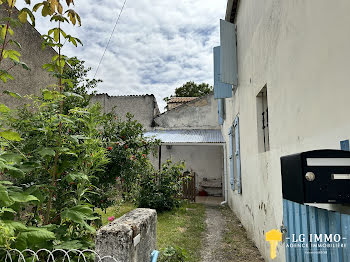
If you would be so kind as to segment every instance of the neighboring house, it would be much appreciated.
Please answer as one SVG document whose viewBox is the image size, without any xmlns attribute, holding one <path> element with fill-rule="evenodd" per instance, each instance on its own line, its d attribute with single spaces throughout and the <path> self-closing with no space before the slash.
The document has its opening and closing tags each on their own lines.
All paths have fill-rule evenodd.
<svg viewBox="0 0 350 262">
<path fill-rule="evenodd" d="M 99 102 L 103 108 L 103 112 L 106 113 L 110 112 L 114 109 L 115 113 L 124 121 L 127 113 L 131 113 L 134 117 L 134 119 L 141 123 L 146 130 L 151 130 L 155 126 L 154 119 L 160 113 L 156 99 L 153 95 L 135 95 L 115 96 L 111 96 L 107 94 L 97 94 L 91 97 L 91 103 Z"/>
<path fill-rule="evenodd" d="M 166 110 L 171 110 L 185 103 L 189 102 L 198 98 L 199 97 L 171 97 L 167 102 Z"/>
<path fill-rule="evenodd" d="M 222 196 L 224 191 L 223 179 L 224 175 L 224 142 L 217 119 L 217 102 L 212 95 L 206 95 L 161 114 L 154 119 L 155 129 L 144 134 L 149 137 L 156 137 L 162 141 L 162 145 L 159 148 L 157 156 L 152 161 L 155 167 L 159 168 L 162 162 L 163 164 L 168 158 L 175 162 L 181 161 L 185 161 L 186 166 L 186 170 L 195 172 L 196 176 L 196 187 L 197 191 L 205 192 L 210 195 Z"/>
<path fill-rule="evenodd" d="M 32 94 L 39 94 L 41 89 L 48 87 L 50 85 L 57 84 L 57 79 L 50 75 L 47 71 L 43 69 L 43 64 L 50 63 L 52 58 L 56 53 L 53 49 L 48 47 L 43 50 L 42 47 L 42 38 L 39 32 L 27 22 L 24 25 L 16 27 L 13 29 L 15 33 L 12 38 L 20 43 L 22 47 L 20 50 L 16 47 L 11 47 L 12 49 L 19 51 L 21 55 L 20 60 L 28 65 L 31 70 L 26 70 L 19 66 L 12 68 L 9 72 L 14 78 L 14 80 L 8 80 L 7 83 L 1 83 L 2 89 L 1 93 L 5 90 L 7 90 L 18 93 L 22 96 Z M 4 103 L 13 108 L 26 102 L 25 100 L 21 100 L 5 95 L 0 95 L 0 103 Z M 5 70 L 14 64 L 4 60 L 1 65 L 1 69 Z M 0 6 L 0 18 L 7 17 L 3 9 L 5 5 Z M 18 16 L 18 11 L 14 10 L 13 16 Z M 7 48 L 10 48 L 8 44 Z"/>
<path fill-rule="evenodd" d="M 340 140 L 346 145 L 350 136 L 350 126 L 348 122 L 350 107 L 349 69 L 350 65 L 350 30 L 346 30 L 346 25 L 350 25 L 350 4 L 348 0 L 331 1 L 321 0 L 317 1 L 307 0 L 294 1 L 272 0 L 228 0 L 225 20 L 220 21 L 221 46 L 214 48 L 214 96 L 218 99 L 220 120 L 222 133 L 226 142 L 227 184 L 226 200 L 237 215 L 267 261 L 273 261 L 270 257 L 270 245 L 265 239 L 265 233 L 273 229 L 287 228 L 287 236 L 298 233 L 337 233 L 343 236 L 342 243 L 347 243 L 348 247 L 339 249 L 325 248 L 328 253 L 321 255 L 322 248 L 310 249 L 286 249 L 283 243 L 289 243 L 290 239 L 284 238 L 285 242 L 278 244 L 276 261 L 350 261 L 349 233 L 350 223 L 349 215 L 350 206 L 338 204 L 317 204 L 317 209 L 282 200 L 282 191 L 280 157 L 290 154 L 319 149 L 340 149 Z M 340 211 L 334 213 L 323 209 Z"/>
</svg>

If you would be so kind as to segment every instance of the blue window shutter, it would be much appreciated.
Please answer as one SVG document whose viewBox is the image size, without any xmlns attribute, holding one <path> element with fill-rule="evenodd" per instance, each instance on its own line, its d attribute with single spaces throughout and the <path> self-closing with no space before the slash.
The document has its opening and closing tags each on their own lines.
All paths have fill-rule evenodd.
<svg viewBox="0 0 350 262">
<path fill-rule="evenodd" d="M 230 174 L 230 182 L 232 190 L 235 190 L 234 175 L 234 163 L 233 146 L 233 126 L 230 127 L 229 136 L 229 150 L 230 166 L 230 170 L 229 168 Z"/>
<path fill-rule="evenodd" d="M 213 50 L 214 62 L 214 97 L 215 99 L 226 98 L 232 97 L 232 86 L 229 84 L 222 83 L 220 79 L 221 72 L 220 67 L 221 64 L 220 59 L 220 46 L 216 47 L 215 46 Z"/>
<path fill-rule="evenodd" d="M 218 104 L 218 121 L 219 125 L 222 125 L 224 121 L 223 114 L 223 108 L 222 103 L 223 103 L 222 99 L 219 99 L 217 100 Z"/>
<path fill-rule="evenodd" d="M 236 162 L 237 182 L 237 189 L 239 194 L 241 194 L 242 191 L 241 186 L 241 166 L 240 147 L 240 142 L 239 123 L 239 118 L 237 115 L 234 121 L 235 142 L 235 146 L 236 150 L 235 154 L 236 158 Z"/>
<path fill-rule="evenodd" d="M 342 140 L 344 141 L 340 141 L 341 150 L 348 151 L 350 151 L 349 140 Z"/>
<path fill-rule="evenodd" d="M 220 78 L 221 82 L 229 84 L 236 86 L 238 85 L 238 75 L 237 56 L 237 52 L 236 27 L 235 25 L 224 20 L 220 20 L 220 25 L 221 59 L 221 66 L 220 64 L 221 73 Z"/>
</svg>

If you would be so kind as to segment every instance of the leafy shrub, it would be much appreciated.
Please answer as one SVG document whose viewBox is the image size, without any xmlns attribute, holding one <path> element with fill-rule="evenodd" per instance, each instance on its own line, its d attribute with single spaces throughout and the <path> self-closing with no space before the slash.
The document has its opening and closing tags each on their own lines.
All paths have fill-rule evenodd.
<svg viewBox="0 0 350 262">
<path fill-rule="evenodd" d="M 136 194 L 136 202 L 139 207 L 152 208 L 158 211 L 163 211 L 170 210 L 180 205 L 181 201 L 182 186 L 183 180 L 181 179 L 183 171 L 185 167 L 184 162 L 172 164 L 171 160 L 169 160 L 162 165 L 162 169 L 158 171 L 154 171 L 153 167 L 149 166 L 147 170 L 143 174 L 139 176 L 138 181 L 138 186 Z"/>
<path fill-rule="evenodd" d="M 110 161 L 106 167 L 106 173 L 105 171 L 95 174 L 99 188 L 104 190 L 96 199 L 95 205 L 99 206 L 102 199 L 101 207 L 106 208 L 114 204 L 110 201 L 109 192 L 114 189 L 114 195 L 115 193 L 115 185 L 123 192 L 123 197 L 130 201 L 132 197 L 132 191 L 136 184 L 138 176 L 141 175 L 149 169 L 149 155 L 153 153 L 155 148 L 159 145 L 159 141 L 154 139 L 143 137 L 144 130 L 142 125 L 135 120 L 134 120 L 132 115 L 128 113 L 125 121 L 120 120 L 113 112 L 104 115 L 101 132 L 105 144 L 108 151 L 108 154 Z M 111 189 L 110 185 L 114 185 Z"/>
<path fill-rule="evenodd" d="M 184 262 L 188 260 L 188 257 L 187 252 L 185 249 L 177 247 L 176 247 L 169 246 L 161 250 L 159 260 L 161 262 Z"/>
</svg>

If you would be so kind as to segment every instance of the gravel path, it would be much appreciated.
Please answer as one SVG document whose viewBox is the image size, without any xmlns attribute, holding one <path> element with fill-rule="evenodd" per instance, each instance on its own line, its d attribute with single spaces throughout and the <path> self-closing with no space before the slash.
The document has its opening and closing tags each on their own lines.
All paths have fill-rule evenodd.
<svg viewBox="0 0 350 262">
<path fill-rule="evenodd" d="M 229 208 L 216 205 L 211 205 L 205 204 L 206 208 L 206 219 L 205 221 L 207 229 L 201 252 L 201 262 L 262 262 L 264 261 L 259 252 L 252 241 L 247 238 L 247 233 L 240 222 Z"/>
<path fill-rule="evenodd" d="M 202 258 L 201 262 L 206 262 L 223 261 L 220 259 L 221 255 L 218 251 L 222 244 L 222 240 L 225 227 L 226 223 L 223 217 L 219 208 L 214 206 L 206 205 L 206 222 L 207 230 L 201 253 L 201 258 Z"/>
</svg>

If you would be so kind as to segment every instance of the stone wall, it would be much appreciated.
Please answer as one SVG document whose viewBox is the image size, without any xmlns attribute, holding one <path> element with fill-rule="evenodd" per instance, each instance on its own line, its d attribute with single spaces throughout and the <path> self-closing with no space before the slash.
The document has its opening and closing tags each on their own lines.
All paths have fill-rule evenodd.
<svg viewBox="0 0 350 262">
<path fill-rule="evenodd" d="M 119 262 L 146 262 L 150 261 L 152 251 L 156 249 L 157 216 L 156 210 L 142 208 L 138 208 L 128 213 L 116 220 L 103 227 L 97 232 L 96 241 L 96 252 L 102 257 L 107 256 L 111 256 Z M 114 262 L 114 259 L 104 259 L 105 262 Z"/>
<path fill-rule="evenodd" d="M 119 96 L 110 96 L 107 94 L 97 94 L 91 98 L 91 103 L 95 103 L 97 102 L 101 104 L 105 113 L 111 112 L 114 109 L 117 115 L 124 121 L 127 113 L 131 113 L 138 122 L 141 123 L 146 130 L 150 130 L 152 129 L 154 117 L 159 114 L 158 105 L 154 96 L 155 95 L 141 95 Z"/>
<path fill-rule="evenodd" d="M 156 129 L 190 129 L 194 128 L 199 129 L 219 129 L 220 127 L 218 123 L 218 114 L 217 103 L 212 94 L 197 99 L 179 106 L 173 109 L 162 114 L 155 118 Z"/>
<path fill-rule="evenodd" d="M 10 80 L 6 83 L 1 83 L 2 89 L 0 92 L 7 90 L 18 93 L 23 96 L 30 94 L 39 94 L 41 89 L 45 88 L 53 84 L 57 84 L 57 80 L 42 68 L 43 65 L 50 62 L 52 57 L 57 53 L 51 48 L 47 48 L 42 51 L 41 45 L 42 41 L 41 34 L 33 27 L 28 23 L 14 28 L 14 35 L 11 39 L 18 41 L 22 47 L 20 50 L 15 46 L 7 47 L 19 51 L 21 55 L 20 60 L 27 64 L 30 70 L 26 70 L 19 66 L 12 68 L 9 72 L 14 78 L 14 80 Z M 14 108 L 19 105 L 25 103 L 25 99 L 21 100 L 5 95 L 0 95 L 0 103 L 3 103 L 10 107 Z M 5 70 L 14 64 L 7 59 L 1 63 L 1 69 Z M 4 17 L 6 14 L 3 9 L 5 5 L 2 5 L 0 9 L 0 18 Z M 14 16 L 15 16 L 19 13 L 15 9 Z"/>
</svg>

